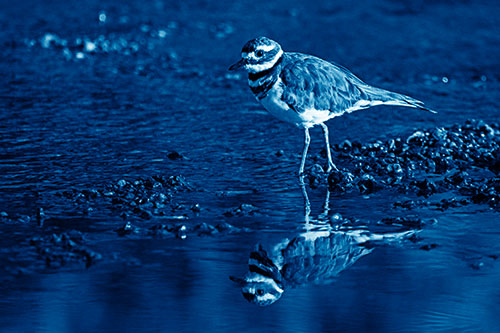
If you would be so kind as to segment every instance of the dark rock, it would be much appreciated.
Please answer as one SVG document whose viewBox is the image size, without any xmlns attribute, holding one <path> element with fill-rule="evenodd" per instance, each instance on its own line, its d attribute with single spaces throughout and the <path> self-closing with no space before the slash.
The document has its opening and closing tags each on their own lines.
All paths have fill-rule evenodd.
<svg viewBox="0 0 500 333">
<path fill-rule="evenodd" d="M 339 191 L 345 191 L 348 189 L 353 187 L 353 183 L 354 177 L 349 171 L 345 170 L 332 170 L 328 176 L 328 179 L 327 179 L 330 190 Z"/>
<path fill-rule="evenodd" d="M 457 186 L 462 185 L 467 178 L 469 178 L 469 174 L 467 172 L 463 171 L 457 171 L 457 172 L 445 178 L 446 181 L 451 184 L 455 186 Z"/>
<path fill-rule="evenodd" d="M 68 233 L 54 234 L 43 236 L 36 236 L 30 239 L 30 245 L 34 247 L 40 259 L 45 263 L 48 268 L 58 268 L 73 262 L 83 262 L 87 268 L 103 257 L 99 253 L 95 252 L 82 244 L 84 239 L 81 233 L 77 231 L 72 231 Z"/>
<path fill-rule="evenodd" d="M 172 232 L 174 233 L 177 238 L 183 239 L 187 238 L 187 232 L 188 230 L 186 226 L 182 224 L 183 225 L 179 225 L 173 228 Z"/>
<path fill-rule="evenodd" d="M 405 201 L 399 201 L 394 203 L 393 206 L 396 207 L 400 207 L 406 209 L 414 209 L 412 208 L 427 206 L 428 204 L 428 202 L 423 200 L 407 200 Z"/>
<path fill-rule="evenodd" d="M 397 217 L 393 218 L 386 218 L 382 219 L 379 223 L 382 224 L 396 226 L 402 226 L 406 228 L 415 230 L 416 229 L 421 229 L 425 223 L 423 219 L 412 217 Z"/>
<path fill-rule="evenodd" d="M 364 174 L 361 178 L 357 183 L 357 185 L 361 193 L 366 194 L 367 194 L 374 192 L 378 187 L 379 189 L 379 185 L 376 180 L 372 175 L 368 174 Z"/>
<path fill-rule="evenodd" d="M 184 239 L 191 235 L 198 236 L 212 236 L 222 234 L 228 234 L 240 232 L 248 230 L 235 227 L 228 223 L 220 223 L 214 226 L 205 222 L 203 222 L 195 225 L 177 224 L 168 225 L 170 224 L 158 224 L 149 228 L 148 234 L 156 236 L 170 236 L 179 238 Z"/>
<path fill-rule="evenodd" d="M 199 204 L 197 203 L 195 204 L 190 208 L 193 212 L 198 213 L 201 211 L 201 208 Z"/>
<path fill-rule="evenodd" d="M 330 218 L 330 223 L 334 225 L 338 225 L 344 222 L 344 219 L 343 219 L 341 214 L 337 213 L 334 213 Z"/>
<path fill-rule="evenodd" d="M 215 227 L 209 224 L 205 223 L 200 223 L 193 228 L 193 231 L 197 233 L 199 235 L 210 235 L 219 232 Z"/>
<path fill-rule="evenodd" d="M 326 174 L 322 167 L 318 164 L 315 164 L 309 168 L 306 173 L 307 177 L 306 178 L 308 181 L 310 187 L 312 188 L 316 188 L 321 184 L 325 182 L 326 178 Z"/>
<path fill-rule="evenodd" d="M 244 203 L 239 206 L 231 210 L 225 212 L 225 213 L 222 214 L 227 217 L 243 216 L 252 215 L 256 214 L 259 210 L 258 208 L 250 204 L 248 204 Z"/>
<path fill-rule="evenodd" d="M 121 188 L 127 185 L 127 181 L 123 179 L 122 179 L 117 182 L 117 186 Z"/>
<path fill-rule="evenodd" d="M 136 232 L 136 228 L 129 222 L 127 222 L 121 227 L 115 230 L 119 236 L 123 236 L 131 234 Z"/>
<path fill-rule="evenodd" d="M 427 244 L 420 247 L 421 250 L 429 251 L 438 247 L 440 245 L 433 243 L 429 244 Z"/>
<path fill-rule="evenodd" d="M 423 180 L 415 180 L 410 183 L 410 186 L 412 186 L 417 189 L 417 195 L 421 196 L 425 196 L 427 197 L 433 194 L 437 193 L 437 188 L 436 184 L 432 181 L 427 180 L 429 179 L 425 179 Z"/>
<path fill-rule="evenodd" d="M 22 223 L 30 223 L 31 221 L 31 217 L 29 216 L 22 216 L 17 218 L 17 222 Z"/>
<path fill-rule="evenodd" d="M 181 154 L 175 151 L 174 151 L 167 153 L 167 157 L 171 160 L 179 160 L 184 159 L 184 156 Z"/>
<path fill-rule="evenodd" d="M 220 223 L 215 226 L 215 227 L 218 231 L 222 233 L 227 233 L 238 232 L 241 230 L 227 223 Z"/>
<path fill-rule="evenodd" d="M 469 204 L 470 200 L 463 198 L 465 199 L 449 198 L 450 199 L 445 198 L 440 201 L 436 206 L 442 210 L 446 210 L 446 209 L 464 206 Z"/>
</svg>

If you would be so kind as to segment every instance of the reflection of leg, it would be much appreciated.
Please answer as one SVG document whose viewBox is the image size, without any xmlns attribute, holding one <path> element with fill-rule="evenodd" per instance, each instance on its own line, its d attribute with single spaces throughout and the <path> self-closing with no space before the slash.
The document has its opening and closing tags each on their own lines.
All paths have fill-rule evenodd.
<svg viewBox="0 0 500 333">
<path fill-rule="evenodd" d="M 305 139 L 303 151 L 302 156 L 301 163 L 299 171 L 299 176 L 301 185 L 305 184 L 303 182 L 304 170 L 307 154 L 310 142 L 309 128 L 305 128 Z"/>
<path fill-rule="evenodd" d="M 330 191 L 327 189 L 325 200 L 323 207 L 323 213 L 318 218 L 322 220 L 327 219 L 329 210 Z"/>
<path fill-rule="evenodd" d="M 322 126 L 325 138 L 326 148 L 328 161 L 328 165 L 327 172 L 329 172 L 333 169 L 334 170 L 338 170 L 338 169 L 335 165 L 332 160 L 330 148 L 329 139 L 329 134 L 327 125 L 326 125 L 323 123 L 319 124 Z"/>
<path fill-rule="evenodd" d="M 308 223 L 309 223 L 310 219 L 311 207 L 307 192 L 306 187 L 304 184 L 301 184 L 302 193 L 304 198 L 304 202 L 305 218 L 305 222 Z"/>
</svg>

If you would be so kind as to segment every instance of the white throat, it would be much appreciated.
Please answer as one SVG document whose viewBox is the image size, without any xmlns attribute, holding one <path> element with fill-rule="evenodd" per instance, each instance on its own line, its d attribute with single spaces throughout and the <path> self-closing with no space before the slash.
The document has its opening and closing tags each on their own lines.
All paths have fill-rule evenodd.
<svg viewBox="0 0 500 333">
<path fill-rule="evenodd" d="M 283 54 L 283 50 L 280 50 L 274 57 L 273 59 L 269 61 L 262 64 L 247 64 L 245 67 L 249 73 L 255 74 L 269 69 L 272 68 Z"/>
</svg>

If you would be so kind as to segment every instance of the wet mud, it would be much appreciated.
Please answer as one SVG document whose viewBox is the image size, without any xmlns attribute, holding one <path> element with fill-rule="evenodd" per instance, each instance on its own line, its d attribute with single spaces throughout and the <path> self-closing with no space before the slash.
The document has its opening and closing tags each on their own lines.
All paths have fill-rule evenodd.
<svg viewBox="0 0 500 333">
<path fill-rule="evenodd" d="M 472 204 L 482 205 L 495 210 L 499 210 L 500 182 L 498 176 L 500 159 L 499 124 L 487 124 L 483 121 L 471 120 L 463 124 L 450 127 L 416 131 L 406 138 L 397 137 L 393 139 L 368 143 L 346 141 L 333 145 L 334 156 L 342 169 L 326 174 L 318 163 L 309 168 L 306 177 L 312 190 L 325 187 L 336 196 L 354 192 L 364 195 L 384 190 L 394 192 L 393 213 L 370 226 L 388 226 L 419 230 L 426 224 L 438 223 L 436 219 L 426 222 L 415 216 L 392 217 L 406 211 L 428 208 L 443 211 Z M 70 189 L 55 193 L 55 197 L 65 205 L 70 205 L 84 217 L 95 213 L 110 214 L 123 221 L 114 231 L 118 237 L 134 237 L 139 238 L 162 237 L 184 239 L 188 237 L 211 236 L 223 237 L 230 234 L 252 232 L 248 227 L 238 227 L 227 222 L 239 218 L 261 219 L 268 215 L 266 211 L 244 201 L 235 207 L 219 212 L 219 222 L 196 222 L 204 218 L 203 202 L 188 202 L 185 197 L 191 192 L 206 192 L 202 185 L 190 183 L 184 176 L 155 176 L 128 180 L 122 179 L 104 186 Z M 33 225 L 33 236 L 16 245 L 13 252 L 28 251 L 34 254 L 15 267 L 17 260 L 15 253 L 8 260 L 12 263 L 7 270 L 15 274 L 46 268 L 53 270 L 64 266 L 83 263 L 87 268 L 102 259 L 102 255 L 92 250 L 92 246 L 80 230 L 72 229 L 70 225 L 54 228 L 49 212 L 40 207 L 35 214 L 12 218 L 5 212 L 1 212 L 0 221 L 1 225 Z M 337 229 L 367 226 L 366 222 L 353 216 L 329 215 L 328 211 L 319 221 Z M 420 249 L 428 251 L 439 246 L 433 243 L 420 245 Z M 323 152 L 313 159 L 318 161 L 325 158 Z M 397 200 L 412 194 L 416 199 Z"/>
</svg>

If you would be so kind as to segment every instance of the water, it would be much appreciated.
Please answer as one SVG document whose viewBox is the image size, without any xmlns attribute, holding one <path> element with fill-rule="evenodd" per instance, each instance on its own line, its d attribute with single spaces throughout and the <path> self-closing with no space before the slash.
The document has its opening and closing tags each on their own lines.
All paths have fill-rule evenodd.
<svg viewBox="0 0 500 333">
<path fill-rule="evenodd" d="M 0 211 L 9 215 L 0 222 L 0 314 L 1 331 L 129 331 L 397 331 L 499 331 L 498 310 L 500 304 L 499 275 L 499 213 L 482 204 L 439 210 L 421 207 L 409 211 L 393 208 L 395 200 L 414 199 L 416 195 L 383 190 L 367 196 L 356 192 L 330 195 L 327 216 L 322 215 L 326 188 L 307 189 L 312 208 L 310 219 L 328 238 L 327 222 L 336 214 L 356 221 L 356 228 L 375 234 L 400 231 L 396 225 L 382 226 L 376 222 L 389 217 L 418 217 L 427 222 L 417 231 L 417 239 L 373 243 L 373 248 L 332 279 L 285 288 L 282 298 L 267 308 L 248 303 L 229 276 L 241 277 L 247 272 L 249 255 L 259 243 L 268 251 L 305 233 L 304 197 L 296 179 L 303 134 L 289 125 L 274 120 L 253 100 L 244 76 L 227 72 L 228 66 L 237 60 L 241 46 L 249 39 L 263 34 L 279 41 L 285 49 L 315 54 L 345 65 L 369 83 L 414 96 L 440 112 L 436 115 L 389 107 L 379 107 L 329 121 L 331 143 L 339 143 L 347 138 L 367 142 L 409 135 L 415 130 L 462 123 L 469 117 L 498 122 L 499 97 L 500 7 L 495 1 L 441 2 L 411 1 L 362 1 L 355 4 L 247 1 L 214 3 L 195 0 L 181 3 L 124 1 L 119 4 L 107 1 L 2 2 L 0 13 Z M 194 189 L 174 191 L 165 212 L 145 219 L 134 213 L 124 217 L 111 199 L 77 199 L 60 195 L 65 191 L 102 190 L 124 179 L 131 182 L 157 175 L 182 175 Z M 184 237 L 151 235 L 150 228 L 160 223 L 167 225 L 231 224 L 235 230 L 205 235 L 189 230 Z M 50 238 L 75 231 L 82 233 L 76 248 Z M 311 158 L 324 147 L 320 128 L 312 130 Z M 244 203 L 254 206 L 258 211 L 231 217 L 223 215 Z M 116 231 L 128 220 L 137 231 L 121 237 Z M 44 245 L 37 247 L 32 239 L 42 236 Z M 173 151 L 182 154 L 183 159 L 168 158 Z M 36 218 L 39 207 L 47 217 Z"/>
</svg>

